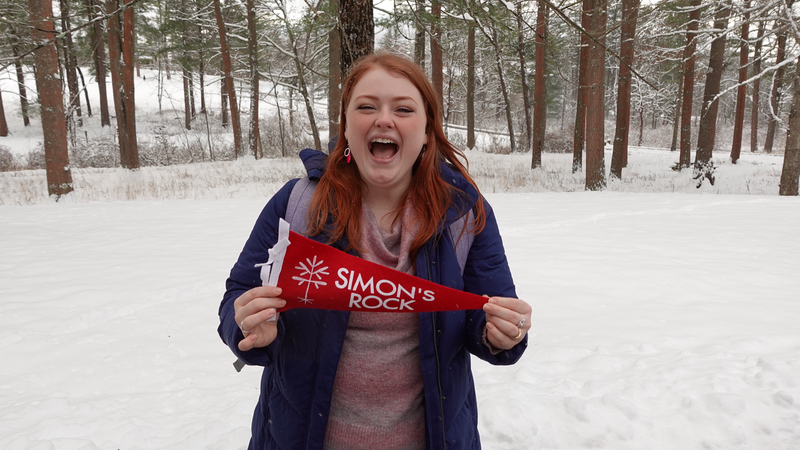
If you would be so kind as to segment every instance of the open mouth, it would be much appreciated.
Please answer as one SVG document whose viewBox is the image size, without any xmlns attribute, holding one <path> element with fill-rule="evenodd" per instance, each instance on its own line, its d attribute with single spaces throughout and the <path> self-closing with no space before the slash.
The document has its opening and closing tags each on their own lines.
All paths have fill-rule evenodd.
<svg viewBox="0 0 800 450">
<path fill-rule="evenodd" d="M 375 139 L 370 142 L 370 151 L 372 155 L 376 158 L 381 159 L 389 159 L 395 155 L 398 151 L 398 146 L 393 140 L 384 138 L 378 138 L 380 139 Z"/>
</svg>

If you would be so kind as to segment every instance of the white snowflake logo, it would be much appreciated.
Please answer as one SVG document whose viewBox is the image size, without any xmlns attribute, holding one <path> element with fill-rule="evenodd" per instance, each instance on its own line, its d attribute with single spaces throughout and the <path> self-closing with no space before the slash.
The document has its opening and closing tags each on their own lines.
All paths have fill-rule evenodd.
<svg viewBox="0 0 800 450">
<path fill-rule="evenodd" d="M 313 299 L 308 298 L 309 289 L 312 284 L 317 288 L 321 285 L 327 285 L 326 281 L 322 281 L 321 275 L 328 275 L 327 266 L 319 267 L 323 264 L 323 260 L 317 261 L 317 257 L 315 254 L 313 260 L 306 258 L 307 265 L 301 261 L 295 269 L 301 270 L 301 276 L 293 276 L 292 279 L 298 281 L 300 286 L 307 282 L 305 297 L 300 299 L 302 301 L 306 304 L 313 302 Z"/>
</svg>

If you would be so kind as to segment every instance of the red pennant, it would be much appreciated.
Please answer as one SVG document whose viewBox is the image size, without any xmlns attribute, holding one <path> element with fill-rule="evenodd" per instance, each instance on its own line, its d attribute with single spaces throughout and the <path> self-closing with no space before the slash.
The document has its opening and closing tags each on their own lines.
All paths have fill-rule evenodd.
<svg viewBox="0 0 800 450">
<path fill-rule="evenodd" d="M 311 308 L 352 311 L 407 312 L 422 312 L 481 309 L 488 298 L 439 285 L 365 260 L 312 240 L 294 232 L 290 232 L 282 263 L 272 262 L 272 270 L 280 270 L 276 285 L 282 289 L 281 297 L 287 301 L 286 307 L 280 310 L 296 308 Z M 267 274 L 269 279 L 275 280 L 275 274 Z"/>
</svg>

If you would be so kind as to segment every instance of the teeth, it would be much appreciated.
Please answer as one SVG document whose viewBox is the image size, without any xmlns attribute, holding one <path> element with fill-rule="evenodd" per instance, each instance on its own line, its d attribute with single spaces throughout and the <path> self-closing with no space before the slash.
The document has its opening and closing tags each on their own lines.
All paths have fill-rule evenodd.
<svg viewBox="0 0 800 450">
<path fill-rule="evenodd" d="M 396 144 L 393 140 L 384 138 L 377 138 L 379 139 L 374 139 L 371 141 L 372 143 L 391 144 Z"/>
</svg>

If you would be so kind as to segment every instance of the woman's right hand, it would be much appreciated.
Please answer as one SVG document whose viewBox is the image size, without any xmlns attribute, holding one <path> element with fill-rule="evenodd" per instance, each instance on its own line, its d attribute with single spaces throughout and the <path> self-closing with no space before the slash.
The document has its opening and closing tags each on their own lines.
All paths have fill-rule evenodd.
<svg viewBox="0 0 800 450">
<path fill-rule="evenodd" d="M 286 305 L 286 301 L 279 297 L 282 291 L 280 288 L 271 286 L 262 286 L 248 290 L 234 301 L 235 314 L 234 319 L 245 337 L 238 344 L 238 348 L 243 351 L 267 346 L 273 342 L 277 335 L 277 309 Z"/>
</svg>

